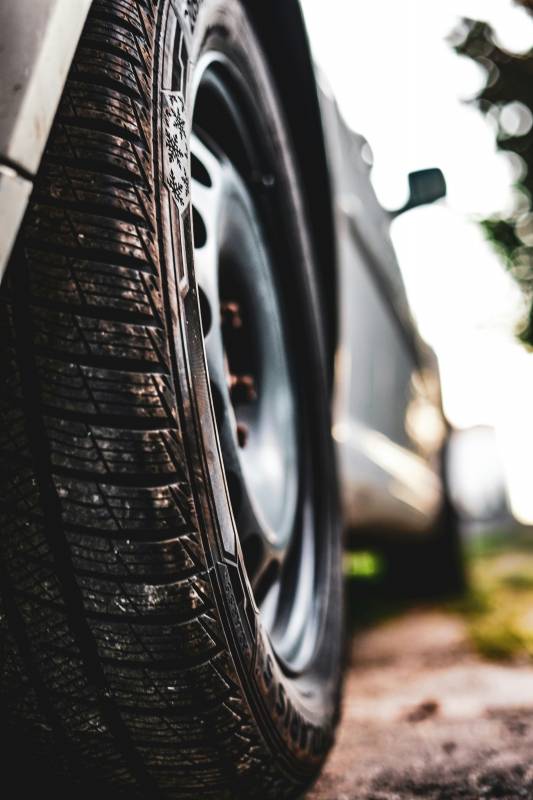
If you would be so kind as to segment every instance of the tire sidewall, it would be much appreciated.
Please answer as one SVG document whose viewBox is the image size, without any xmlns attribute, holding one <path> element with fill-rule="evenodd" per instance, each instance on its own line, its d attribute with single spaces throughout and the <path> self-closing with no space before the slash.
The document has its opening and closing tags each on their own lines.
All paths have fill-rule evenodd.
<svg viewBox="0 0 533 800">
<path fill-rule="evenodd" d="M 159 212 L 162 268 L 169 329 L 174 342 L 173 357 L 182 423 L 189 459 L 194 502 L 210 572 L 212 589 L 238 679 L 257 724 L 271 751 L 284 761 L 286 769 L 302 779 L 315 773 L 331 744 L 337 718 L 340 677 L 342 615 L 339 532 L 333 450 L 330 435 L 326 364 L 321 336 L 312 257 L 295 171 L 288 157 L 290 149 L 268 72 L 242 7 L 236 0 L 210 0 L 183 3 L 179 14 L 175 14 L 175 4 L 164 3 L 161 13 L 159 52 L 164 54 L 175 29 L 182 65 L 179 84 L 168 87 L 169 70 L 163 55 L 156 71 L 158 90 L 153 97 L 164 97 L 165 91 L 179 91 L 183 98 L 188 138 L 190 134 L 195 85 L 195 65 L 215 38 L 233 53 L 263 104 L 269 128 L 267 133 L 282 160 L 289 200 L 285 205 L 301 235 L 300 247 L 307 274 L 303 304 L 307 305 L 312 323 L 309 366 L 313 374 L 313 404 L 320 417 L 316 426 L 322 463 L 324 516 L 328 529 L 323 533 L 330 541 L 327 563 L 320 565 L 327 572 L 316 651 L 307 669 L 299 676 L 288 674 L 278 661 L 260 619 L 244 567 L 232 514 L 215 424 L 204 353 L 192 258 L 193 251 L 189 204 L 177 215 L 165 177 L 165 156 L 162 141 L 163 105 L 156 109 L 154 156 L 160 163 L 155 172 L 160 175 Z"/>
</svg>

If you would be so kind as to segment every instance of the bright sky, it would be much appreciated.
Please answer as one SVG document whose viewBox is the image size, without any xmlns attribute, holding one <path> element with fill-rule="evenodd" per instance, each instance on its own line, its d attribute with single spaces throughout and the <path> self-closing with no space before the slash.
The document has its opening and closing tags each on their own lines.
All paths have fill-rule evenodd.
<svg viewBox="0 0 533 800">
<path fill-rule="evenodd" d="M 396 220 L 391 230 L 412 307 L 422 334 L 438 354 L 441 368 L 445 408 L 451 422 L 459 428 L 479 424 L 494 425 L 506 473 L 511 506 L 520 519 L 533 522 L 533 493 L 530 463 L 533 450 L 533 357 L 516 342 L 513 331 L 521 309 L 521 295 L 484 238 L 475 220 L 513 206 L 513 169 L 507 157 L 496 151 L 493 127 L 477 110 L 464 102 L 483 86 L 483 69 L 454 53 L 446 38 L 464 16 L 491 22 L 503 47 L 523 52 L 533 45 L 533 19 L 509 0 L 378 0 L 366 3 L 343 0 L 302 0 L 317 60 L 330 83 L 348 125 L 368 138 L 374 154 L 373 182 L 381 202 L 389 208 L 399 207 L 406 198 L 408 171 L 433 166 L 442 167 L 448 183 L 448 196 L 445 202 L 409 212 Z"/>
</svg>

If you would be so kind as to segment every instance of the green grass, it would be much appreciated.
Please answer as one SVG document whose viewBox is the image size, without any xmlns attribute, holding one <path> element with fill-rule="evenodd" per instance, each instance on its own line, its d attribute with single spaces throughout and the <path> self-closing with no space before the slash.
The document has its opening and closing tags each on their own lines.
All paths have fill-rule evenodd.
<svg viewBox="0 0 533 800">
<path fill-rule="evenodd" d="M 348 629 L 353 633 L 387 620 L 404 612 L 410 605 L 409 601 L 390 594 L 388 590 L 385 561 L 379 552 L 368 550 L 352 550 L 345 553 L 344 558 L 343 569 L 346 580 L 346 606 Z"/>
<path fill-rule="evenodd" d="M 459 611 L 466 620 L 472 640 L 477 650 L 486 657 L 494 659 L 514 659 L 533 660 L 533 537 L 530 532 L 496 536 L 475 542 L 470 548 L 467 555 L 471 589 L 465 598 L 452 606 L 453 610 Z"/>
<path fill-rule="evenodd" d="M 382 575 L 384 568 L 382 560 L 378 554 L 372 551 L 347 551 L 344 556 L 343 572 L 348 578 L 363 579 L 373 579 L 378 578 Z"/>
<path fill-rule="evenodd" d="M 503 532 L 475 539 L 468 545 L 466 555 L 469 578 L 469 589 L 466 595 L 458 600 L 446 603 L 445 609 L 461 615 L 466 621 L 472 642 L 480 654 L 490 659 L 533 661 L 533 530 Z M 345 553 L 344 570 L 347 580 L 347 608 L 349 625 L 352 631 L 371 626 L 402 613 L 413 607 L 412 602 L 392 592 L 387 582 L 386 565 L 378 553 L 364 550 Z"/>
</svg>

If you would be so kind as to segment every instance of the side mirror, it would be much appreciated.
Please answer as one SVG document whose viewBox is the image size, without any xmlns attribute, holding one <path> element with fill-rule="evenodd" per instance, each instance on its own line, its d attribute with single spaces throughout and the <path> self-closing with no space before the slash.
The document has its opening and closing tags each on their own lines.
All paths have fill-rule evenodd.
<svg viewBox="0 0 533 800">
<path fill-rule="evenodd" d="M 398 210 L 390 212 L 393 218 L 413 208 L 432 203 L 446 195 L 446 182 L 442 171 L 438 168 L 429 168 L 410 173 L 408 174 L 409 188 L 409 198 L 406 204 Z"/>
</svg>

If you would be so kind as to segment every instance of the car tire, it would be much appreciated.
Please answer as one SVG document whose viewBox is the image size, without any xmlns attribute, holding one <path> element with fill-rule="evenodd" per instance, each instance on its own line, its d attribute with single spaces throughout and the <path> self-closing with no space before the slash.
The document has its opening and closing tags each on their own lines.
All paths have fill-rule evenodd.
<svg viewBox="0 0 533 800">
<path fill-rule="evenodd" d="M 327 377 L 313 257 L 290 139 L 264 54 L 238 0 L 95 0 L 89 13 L 2 289 L 2 331 L 0 609 L 1 684 L 4 732 L 14 752 L 50 780 L 76 784 L 79 797 L 176 798 L 295 797 L 315 779 L 331 744 L 338 716 L 342 642 L 341 554 Z M 194 275 L 211 251 L 206 287 Z M 219 186 L 216 204 L 208 198 Z"/>
</svg>

